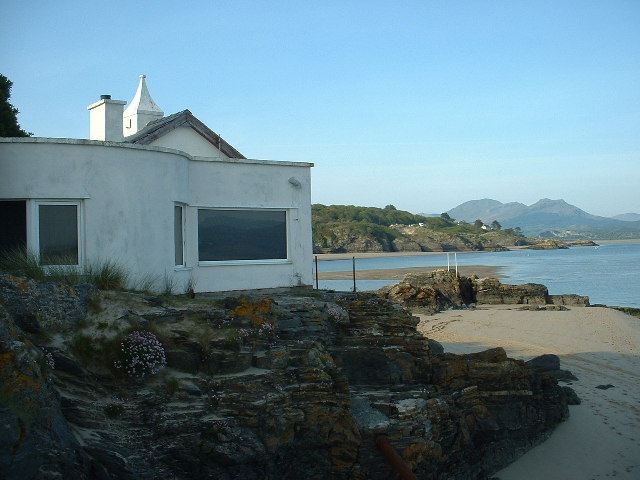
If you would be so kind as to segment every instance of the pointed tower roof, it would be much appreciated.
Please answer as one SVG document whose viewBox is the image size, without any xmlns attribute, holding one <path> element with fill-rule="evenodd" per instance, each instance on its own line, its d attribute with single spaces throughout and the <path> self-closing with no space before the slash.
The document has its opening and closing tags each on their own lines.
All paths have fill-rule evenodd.
<svg viewBox="0 0 640 480">
<path fill-rule="evenodd" d="M 146 75 L 142 74 L 140 78 L 139 84 L 136 92 L 129 106 L 124 110 L 124 116 L 133 115 L 137 113 L 154 114 L 161 117 L 165 114 L 160 107 L 155 103 L 150 94 L 146 84 Z"/>
<path fill-rule="evenodd" d="M 148 124 L 163 117 L 164 113 L 152 98 L 148 90 L 145 79 L 146 75 L 140 75 L 140 79 L 137 90 L 131 103 L 123 112 L 123 136 L 128 137 L 143 129 Z"/>
</svg>

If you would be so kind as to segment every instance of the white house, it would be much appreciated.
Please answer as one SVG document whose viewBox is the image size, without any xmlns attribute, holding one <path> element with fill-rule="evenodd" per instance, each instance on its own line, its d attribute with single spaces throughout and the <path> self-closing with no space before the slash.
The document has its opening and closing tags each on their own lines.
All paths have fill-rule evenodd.
<svg viewBox="0 0 640 480">
<path fill-rule="evenodd" d="M 312 256 L 310 182 L 311 163 L 257 160 L 246 158 L 187 110 L 165 117 L 150 95 L 142 75 L 136 93 L 129 106 L 106 95 L 88 107 L 90 114 L 90 139 L 42 138 L 0 138 L 0 248 L 24 246 L 35 253 L 43 264 L 71 264 L 80 267 L 109 260 L 127 267 L 135 280 L 154 278 L 158 289 L 169 283 L 177 293 L 191 286 L 198 292 L 308 285 L 312 283 Z"/>
</svg>

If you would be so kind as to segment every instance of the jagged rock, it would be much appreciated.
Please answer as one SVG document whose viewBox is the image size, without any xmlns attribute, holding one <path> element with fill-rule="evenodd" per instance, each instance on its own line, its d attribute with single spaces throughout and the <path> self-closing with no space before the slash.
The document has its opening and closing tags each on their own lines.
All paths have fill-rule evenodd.
<svg viewBox="0 0 640 480">
<path fill-rule="evenodd" d="M 384 298 L 389 298 L 411 307 L 418 307 L 431 313 L 449 308 L 457 308 L 473 302 L 473 289 L 471 280 L 465 277 L 458 277 L 454 271 L 439 270 L 423 274 L 408 274 L 401 283 L 379 289 L 379 294 Z"/>
<path fill-rule="evenodd" d="M 608 390 L 606 389 L 614 388 L 615 386 L 611 384 L 603 384 L 595 387 L 595 388 L 603 390 Z"/>
<path fill-rule="evenodd" d="M 381 288 L 378 293 L 384 298 L 388 298 L 425 313 L 432 313 L 450 308 L 464 308 L 478 303 L 483 304 L 514 304 L 525 305 L 522 309 L 537 310 L 562 310 L 566 305 L 589 306 L 589 298 L 585 296 L 573 295 L 549 295 L 546 286 L 539 284 L 530 284 L 516 285 L 502 284 L 498 279 L 490 277 L 485 278 L 457 276 L 453 271 L 441 270 L 424 274 L 408 274 L 401 283 Z"/>
<path fill-rule="evenodd" d="M 584 296 L 573 294 L 563 294 L 559 295 L 548 295 L 548 303 L 555 305 L 566 306 L 564 305 L 575 306 L 589 306 L 590 304 L 588 296 Z"/>
<path fill-rule="evenodd" d="M 551 354 L 544 354 L 525 362 L 525 366 L 529 369 L 536 372 L 548 374 L 561 381 L 574 381 L 578 380 L 569 370 L 560 370 L 560 359 L 557 355 Z"/>
<path fill-rule="evenodd" d="M 0 470 L 11 480 L 33 473 L 33 478 L 107 479 L 204 478 L 255 480 L 260 478 L 299 479 L 385 479 L 393 476 L 392 468 L 375 446 L 375 435 L 383 432 L 420 479 L 483 479 L 543 439 L 567 414 L 565 393 L 553 378 L 533 372 L 498 348 L 468 356 L 442 353 L 416 330 L 418 320 L 398 304 L 371 294 L 345 294 L 312 291 L 227 298 L 201 296 L 195 299 L 173 299 L 167 307 L 126 296 L 104 296 L 104 313 L 88 315 L 87 326 L 78 327 L 74 336 L 88 343 L 86 356 L 58 341 L 54 357 L 61 362 L 59 370 L 26 369 L 42 356 L 12 322 L 11 315 L 5 311 L 0 332 L 1 381 L 0 424 L 9 426 L 0 447 Z M 109 347 L 130 328 L 153 328 L 167 352 L 168 371 L 145 379 L 129 378 L 108 368 Z M 29 424 L 21 420 L 19 405 L 32 405 L 36 420 Z M 17 375 L 24 375 L 39 392 L 15 387 Z"/>
<path fill-rule="evenodd" d="M 439 355 L 444 353 L 444 348 L 442 344 L 434 339 L 428 338 L 428 342 L 430 353 L 434 355 Z"/>
<path fill-rule="evenodd" d="M 548 293 L 546 286 L 539 284 L 534 284 L 530 283 L 521 285 L 514 285 L 502 284 L 499 280 L 490 277 L 488 278 L 478 279 L 474 282 L 475 302 L 483 304 L 546 304 Z"/>
<path fill-rule="evenodd" d="M 32 333 L 38 333 L 43 329 L 50 333 L 54 331 L 75 327 L 87 314 L 87 297 L 97 289 L 90 284 L 81 284 L 73 287 L 58 283 L 48 282 L 38 282 L 5 274 L 0 274 L 0 301 L 12 315 L 15 322 L 22 330 Z"/>
<path fill-rule="evenodd" d="M 525 365 L 530 369 L 539 372 L 545 372 L 560 369 L 560 359 L 558 355 L 552 354 L 543 354 L 525 362 Z"/>
<path fill-rule="evenodd" d="M 564 392 L 567 399 L 567 404 L 570 405 L 579 405 L 581 404 L 581 400 L 577 394 L 571 387 L 567 386 L 562 386 L 562 388 Z"/>
<path fill-rule="evenodd" d="M 47 374 L 43 352 L 34 346 L 15 323 L 5 308 L 0 303 L 0 424 L 3 428 L 0 437 L 0 470 L 3 479 L 12 480 L 38 478 L 84 478 L 90 467 L 89 457 L 83 452 L 61 412 L 59 399 Z"/>
</svg>

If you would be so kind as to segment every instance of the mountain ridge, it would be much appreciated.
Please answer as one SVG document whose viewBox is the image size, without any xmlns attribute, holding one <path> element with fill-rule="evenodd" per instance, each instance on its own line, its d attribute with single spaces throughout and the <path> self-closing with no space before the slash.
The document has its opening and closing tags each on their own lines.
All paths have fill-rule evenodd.
<svg viewBox="0 0 640 480">
<path fill-rule="evenodd" d="M 473 222 L 478 219 L 486 223 L 496 220 L 501 223 L 503 227 L 510 228 L 520 227 L 527 236 L 547 236 L 601 238 L 640 238 L 640 215 L 634 220 L 636 214 L 624 214 L 625 219 L 630 217 L 631 221 L 594 215 L 566 202 L 562 199 L 555 200 L 544 198 L 528 206 L 518 202 L 503 203 L 496 200 L 486 198 L 484 199 L 467 201 L 446 212 L 450 216 L 460 221 Z"/>
</svg>

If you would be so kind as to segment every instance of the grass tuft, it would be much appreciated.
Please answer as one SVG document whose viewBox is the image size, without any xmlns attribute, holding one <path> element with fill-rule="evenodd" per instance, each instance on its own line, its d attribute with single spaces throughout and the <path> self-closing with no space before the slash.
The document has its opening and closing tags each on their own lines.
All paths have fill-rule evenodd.
<svg viewBox="0 0 640 480">
<path fill-rule="evenodd" d="M 36 254 L 23 248 L 14 248 L 0 252 L 0 271 L 14 275 L 36 280 L 45 280 L 46 276 L 45 269 L 40 264 Z"/>
<path fill-rule="evenodd" d="M 87 281 L 93 284 L 100 290 L 126 290 L 129 279 L 129 274 L 124 267 L 110 260 L 92 264 L 87 268 Z"/>
</svg>

